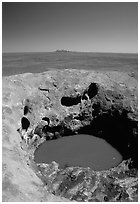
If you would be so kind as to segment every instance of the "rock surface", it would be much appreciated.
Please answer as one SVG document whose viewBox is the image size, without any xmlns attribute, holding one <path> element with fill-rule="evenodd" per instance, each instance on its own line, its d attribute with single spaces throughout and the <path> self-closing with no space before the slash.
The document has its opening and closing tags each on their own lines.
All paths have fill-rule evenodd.
<svg viewBox="0 0 140 204">
<path fill-rule="evenodd" d="M 137 201 L 137 119 L 137 81 L 131 73 L 109 72 L 100 72 L 80 70 L 56 70 L 38 74 L 25 74 L 6 77 L 3 78 L 3 149 L 2 153 L 3 165 L 3 201 L 36 201 L 69 201 L 73 200 L 78 201 Z M 118 167 L 104 171 L 96 172 L 89 168 L 71 167 L 67 167 L 64 169 L 59 169 L 59 164 L 53 162 L 50 164 L 36 164 L 34 161 L 34 152 L 38 145 L 45 140 L 56 139 L 63 136 L 74 135 L 80 133 L 89 134 L 104 138 L 118 149 L 123 156 L 124 160 Z"/>
</svg>

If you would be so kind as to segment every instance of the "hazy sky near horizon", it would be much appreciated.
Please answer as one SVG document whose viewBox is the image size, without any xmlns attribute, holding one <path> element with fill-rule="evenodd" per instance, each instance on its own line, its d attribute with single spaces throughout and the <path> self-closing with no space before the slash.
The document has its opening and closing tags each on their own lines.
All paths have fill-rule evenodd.
<svg viewBox="0 0 140 204">
<path fill-rule="evenodd" d="M 2 2 L 2 48 L 3 52 L 37 52 L 54 51 L 58 49 L 63 49 L 75 51 L 106 52 L 117 52 L 134 53 L 138 51 L 138 2 L 64 2 Z"/>
</svg>

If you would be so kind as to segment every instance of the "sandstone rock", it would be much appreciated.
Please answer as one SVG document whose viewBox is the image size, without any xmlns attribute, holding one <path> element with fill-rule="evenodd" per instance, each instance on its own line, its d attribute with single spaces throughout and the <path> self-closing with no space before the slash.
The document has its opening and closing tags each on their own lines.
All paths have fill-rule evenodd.
<svg viewBox="0 0 140 204">
<path fill-rule="evenodd" d="M 79 201 L 137 201 L 137 113 L 137 81 L 130 73 L 114 72 L 100 72 L 80 70 L 56 70 L 38 74 L 25 74 L 6 77 L 3 78 L 3 153 L 2 159 L 3 161 L 3 201 L 39 201 L 68 201 L 72 200 Z M 110 143 L 119 149 L 124 159 L 130 162 L 124 161 L 119 166 L 107 171 L 96 172 L 91 169 L 72 167 L 68 167 L 62 170 L 57 163 L 47 164 L 36 164 L 34 161 L 34 151 L 43 140 L 56 139 L 62 136 L 73 135 L 81 133 L 94 135 L 104 138 Z M 28 127 L 23 123 L 28 119 Z M 22 120 L 23 117 L 27 119 Z"/>
</svg>

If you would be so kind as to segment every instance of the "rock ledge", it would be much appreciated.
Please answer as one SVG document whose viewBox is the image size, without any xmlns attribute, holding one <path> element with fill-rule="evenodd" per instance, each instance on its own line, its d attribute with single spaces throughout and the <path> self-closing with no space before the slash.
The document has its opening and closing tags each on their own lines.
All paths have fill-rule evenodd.
<svg viewBox="0 0 140 204">
<path fill-rule="evenodd" d="M 137 201 L 137 126 L 138 122 L 137 115 L 137 81 L 131 73 L 109 72 L 100 72 L 80 70 L 56 70 L 38 74 L 24 74 L 6 77 L 3 78 L 3 201 L 27 201 L 31 202 L 56 201 L 130 201 Z M 59 165 L 54 161 L 50 164 L 36 164 L 34 161 L 34 151 L 44 140 L 57 139 L 63 136 L 73 135 L 81 133 L 95 135 L 105 139 L 111 144 L 117 148 L 123 156 L 124 160 L 120 165 L 107 171 L 103 171 L 97 172 L 89 168 L 73 167 L 66 166 L 65 169 L 59 169 Z"/>
</svg>

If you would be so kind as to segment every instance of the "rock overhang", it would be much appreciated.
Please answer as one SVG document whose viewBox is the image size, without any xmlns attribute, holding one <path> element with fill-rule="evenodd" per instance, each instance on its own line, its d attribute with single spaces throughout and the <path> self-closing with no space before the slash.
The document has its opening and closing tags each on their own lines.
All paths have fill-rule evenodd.
<svg viewBox="0 0 140 204">
<path fill-rule="evenodd" d="M 105 137 L 108 133 L 109 125 L 107 128 L 103 126 L 99 129 L 99 124 L 103 123 L 107 120 L 109 124 L 115 117 L 113 124 L 115 128 L 115 122 L 120 121 L 119 124 L 124 123 L 123 134 L 128 126 L 132 127 L 125 133 L 130 134 L 129 143 L 136 147 L 137 143 L 137 82 L 130 74 L 115 72 L 100 72 L 80 70 L 58 70 L 54 71 L 49 71 L 45 73 L 37 74 L 26 74 L 5 78 L 6 82 L 8 81 L 10 89 L 15 91 L 17 99 L 19 96 L 18 103 L 19 109 L 20 121 L 18 117 L 18 127 L 21 131 L 21 118 L 25 117 L 30 124 L 27 131 L 22 132 L 21 134 L 24 140 L 28 141 L 27 147 L 31 149 L 34 141 L 37 142 L 33 145 L 35 150 L 35 148 L 46 139 L 56 139 L 62 136 L 67 135 L 84 132 L 85 133 L 95 134 L 100 137 Z M 95 126 L 96 128 L 91 128 L 91 124 Z M 63 195 L 56 191 L 55 194 Z M 131 148 L 131 154 L 135 151 Z M 34 133 L 38 136 L 36 140 Z M 129 159 L 130 154 L 125 158 Z M 113 132 L 109 131 L 110 135 Z M 118 139 L 116 137 L 115 143 Z M 21 94 L 21 90 L 24 95 Z M 128 144 L 126 144 L 126 149 Z"/>
</svg>

